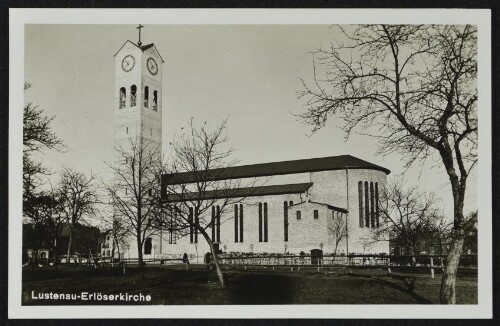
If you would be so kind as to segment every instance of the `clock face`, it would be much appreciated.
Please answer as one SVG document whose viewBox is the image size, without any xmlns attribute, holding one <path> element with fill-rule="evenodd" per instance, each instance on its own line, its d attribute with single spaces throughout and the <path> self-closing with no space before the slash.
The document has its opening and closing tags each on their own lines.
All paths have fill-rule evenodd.
<svg viewBox="0 0 500 326">
<path fill-rule="evenodd" d="M 125 56 L 122 62 L 122 69 L 126 72 L 128 72 L 133 69 L 133 68 L 135 64 L 135 60 L 133 56 L 132 55 L 129 55 Z"/>
<path fill-rule="evenodd" d="M 156 75 L 158 71 L 158 66 L 156 62 L 153 58 L 148 58 L 147 63 L 147 67 L 149 71 L 152 75 Z"/>
</svg>

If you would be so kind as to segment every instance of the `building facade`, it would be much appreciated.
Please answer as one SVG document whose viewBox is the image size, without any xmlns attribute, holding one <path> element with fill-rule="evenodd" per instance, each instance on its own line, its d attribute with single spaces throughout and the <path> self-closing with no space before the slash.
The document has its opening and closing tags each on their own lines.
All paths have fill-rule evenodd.
<svg viewBox="0 0 500 326">
<path fill-rule="evenodd" d="M 237 180 L 268 180 L 259 186 L 232 189 L 231 197 L 242 199 L 236 204 L 219 212 L 216 202 L 208 213 L 215 217 L 214 223 L 206 229 L 218 249 L 223 252 L 256 253 L 308 253 L 314 249 L 321 249 L 325 253 L 389 253 L 388 241 L 374 241 L 372 231 L 382 223 L 379 212 L 379 193 L 386 183 L 386 178 L 390 170 L 348 155 L 330 157 L 239 166 L 213 172 L 216 180 L 232 179 Z M 162 125 L 162 69 L 163 59 L 154 44 L 143 45 L 127 41 L 115 55 L 116 82 L 115 133 L 115 146 L 126 147 L 132 136 L 142 135 L 157 144 L 161 149 Z M 170 228 L 160 228 L 144 240 L 143 258 L 178 257 L 186 253 L 201 262 L 205 253 L 211 251 L 205 239 L 193 229 L 182 234 Z M 162 176 L 162 201 L 172 204 L 180 199 L 171 196 L 166 189 L 175 184 L 194 182 L 189 172 Z M 124 258 L 138 258 L 136 239 L 130 239 L 129 244 L 122 252 Z M 336 241 L 335 224 L 342 220 L 347 226 L 341 241 Z M 213 199 L 223 200 L 215 194 Z"/>
</svg>

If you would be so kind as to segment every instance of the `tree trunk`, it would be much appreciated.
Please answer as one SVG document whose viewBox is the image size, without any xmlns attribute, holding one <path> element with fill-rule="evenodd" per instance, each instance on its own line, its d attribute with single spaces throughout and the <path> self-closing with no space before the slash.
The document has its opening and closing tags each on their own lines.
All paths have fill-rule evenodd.
<svg viewBox="0 0 500 326">
<path fill-rule="evenodd" d="M 72 245 L 74 234 L 74 229 L 71 225 L 70 230 L 70 232 L 68 245 L 66 257 L 66 262 L 69 263 L 70 263 L 70 257 L 71 253 Z"/>
<path fill-rule="evenodd" d="M 465 233 L 464 230 L 464 220 L 463 211 L 466 183 L 466 177 L 461 177 L 460 181 L 453 175 L 451 167 L 448 171 L 452 188 L 454 203 L 454 225 L 452 233 L 452 239 L 446 261 L 441 283 L 440 296 L 440 304 L 455 304 L 456 302 L 455 288 L 456 276 L 463 246 Z"/>
<path fill-rule="evenodd" d="M 210 242 L 211 251 L 213 256 L 215 266 L 220 285 L 221 288 L 225 288 L 225 283 L 224 276 L 221 269 L 217 255 L 215 252 L 214 248 L 213 243 Z"/>
<path fill-rule="evenodd" d="M 139 263 L 139 276 L 140 280 L 143 280 L 145 278 L 144 275 L 143 257 L 142 248 L 142 242 L 139 236 L 138 235 L 137 240 L 138 253 Z"/>
<path fill-rule="evenodd" d="M 225 283 L 224 276 L 221 269 L 217 255 L 216 251 L 215 253 L 215 248 L 212 241 L 210 239 L 204 230 L 200 233 L 202 233 L 210 247 L 210 249 L 212 254 L 212 258 L 216 268 L 216 272 L 219 280 L 220 286 L 221 288 L 225 288 Z"/>
<path fill-rule="evenodd" d="M 54 266 L 56 273 L 58 270 L 58 244 L 59 240 L 56 236 L 54 247 Z"/>
<path fill-rule="evenodd" d="M 335 243 L 334 256 L 336 256 L 336 254 L 338 247 L 338 242 Z"/>
<path fill-rule="evenodd" d="M 447 257 L 441 283 L 440 298 L 440 304 L 456 304 L 456 294 L 455 287 L 456 275 L 461 255 L 463 245 L 464 241 L 464 233 L 462 230 L 454 231 L 454 234 Z"/>
</svg>

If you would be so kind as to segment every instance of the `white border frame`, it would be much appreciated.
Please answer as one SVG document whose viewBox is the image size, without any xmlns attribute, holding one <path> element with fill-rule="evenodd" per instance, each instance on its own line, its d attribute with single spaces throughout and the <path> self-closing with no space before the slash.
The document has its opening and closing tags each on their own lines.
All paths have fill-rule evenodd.
<svg viewBox="0 0 500 326">
<path fill-rule="evenodd" d="M 492 318 L 493 299 L 492 294 L 492 227 L 491 136 L 491 11 L 482 9 L 10 9 L 9 48 L 9 109 L 9 199 L 8 318 L 217 318 L 420 318 Z M 248 305 L 192 306 L 178 305 L 134 306 L 21 306 L 22 261 L 19 253 L 22 243 L 22 108 L 24 101 L 24 24 L 137 24 L 146 22 L 150 24 L 233 24 L 354 24 L 362 23 L 419 24 L 478 24 L 478 88 L 479 146 L 477 206 L 479 211 L 478 276 L 478 304 L 449 306 L 437 305 Z"/>
</svg>

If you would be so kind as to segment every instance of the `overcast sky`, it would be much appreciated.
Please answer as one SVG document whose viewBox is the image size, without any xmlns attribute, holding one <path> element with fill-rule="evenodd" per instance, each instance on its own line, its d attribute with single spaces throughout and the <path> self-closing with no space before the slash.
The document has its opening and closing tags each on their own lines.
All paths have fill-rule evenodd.
<svg viewBox="0 0 500 326">
<path fill-rule="evenodd" d="M 399 153 L 384 157 L 376 155 L 376 141 L 366 136 L 354 135 L 346 142 L 342 131 L 335 127 L 341 122 L 331 119 L 326 127 L 310 137 L 310 127 L 300 125 L 292 114 L 304 111 L 304 101 L 297 98 L 296 92 L 302 88 L 298 77 L 310 80 L 312 76 L 312 58 L 309 52 L 322 45 L 326 45 L 336 37 L 332 29 L 324 25 L 239 26 L 223 25 L 214 26 L 194 25 L 171 26 L 163 25 L 146 25 L 142 31 L 143 44 L 154 43 L 165 61 L 163 68 L 163 146 L 166 150 L 175 133 L 193 116 L 198 123 L 205 121 L 213 127 L 230 114 L 228 133 L 232 147 L 237 149 L 234 156 L 243 164 L 258 163 L 349 154 L 390 169 L 392 177 L 404 171 Z M 66 153 L 46 152 L 42 159 L 45 165 L 56 171 L 64 165 L 84 171 L 92 170 L 102 175 L 106 174 L 105 162 L 113 158 L 113 133 L 115 73 L 113 56 L 126 40 L 137 41 L 137 29 L 131 25 L 27 25 L 25 31 L 25 77 L 33 86 L 26 94 L 26 99 L 40 106 L 50 115 L 57 115 L 52 127 L 71 150 Z M 452 213 L 451 194 L 448 178 L 440 164 L 430 162 L 423 167 L 416 165 L 405 174 L 408 184 L 417 183 L 425 190 L 437 192 L 444 200 L 445 212 Z M 469 183 L 466 210 L 476 210 L 475 174 Z"/>
</svg>

